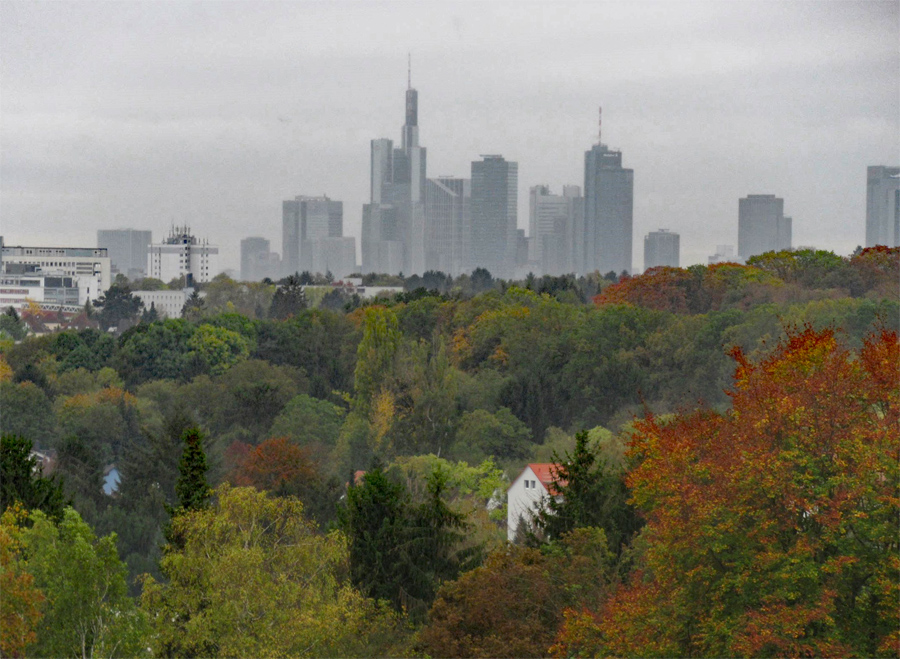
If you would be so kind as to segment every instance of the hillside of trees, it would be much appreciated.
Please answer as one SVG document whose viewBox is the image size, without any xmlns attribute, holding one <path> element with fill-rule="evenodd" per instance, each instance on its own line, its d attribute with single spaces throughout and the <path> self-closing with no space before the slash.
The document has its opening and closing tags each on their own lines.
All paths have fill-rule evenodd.
<svg viewBox="0 0 900 659">
<path fill-rule="evenodd" d="M 244 284 L 219 276 L 186 305 L 183 319 L 163 319 L 133 304 L 128 282 L 118 281 L 100 304 L 51 333 L 33 333 L 58 320 L 36 309 L 0 316 L 0 403 L 3 437 L 2 654 L 12 656 L 518 656 L 896 656 L 898 645 L 898 370 L 897 333 L 900 328 L 900 249 L 869 248 L 847 258 L 819 251 L 769 253 L 738 264 L 653 269 L 640 276 L 533 277 L 517 282 L 495 280 L 484 270 L 455 279 L 436 272 L 401 280 L 406 291 L 388 300 L 365 301 L 336 291 L 312 299 L 305 294 L 306 273 L 274 283 Z M 527 462 L 561 462 L 563 500 L 514 546 L 506 543 L 505 490 Z M 52 474 L 35 469 L 31 447 L 52 456 Z M 102 486 L 113 468 L 120 482 L 110 495 Z"/>
</svg>

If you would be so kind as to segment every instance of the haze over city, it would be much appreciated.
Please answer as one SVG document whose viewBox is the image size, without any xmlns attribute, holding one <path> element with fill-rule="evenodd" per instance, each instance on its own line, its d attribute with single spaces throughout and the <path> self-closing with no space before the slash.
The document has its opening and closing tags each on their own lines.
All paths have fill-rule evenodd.
<svg viewBox="0 0 900 659">
<path fill-rule="evenodd" d="M 343 202 L 345 235 L 360 236 L 362 207 L 369 199 L 370 139 L 399 136 L 407 78 L 407 54 L 412 53 L 412 83 L 419 93 L 419 141 L 428 148 L 428 176 L 467 175 L 480 154 L 496 153 L 518 163 L 518 227 L 528 228 L 528 187 L 583 185 L 584 152 L 596 142 L 598 105 L 603 105 L 603 142 L 623 153 L 623 165 L 634 170 L 634 264 L 642 263 L 642 235 L 664 226 L 681 234 L 681 264 L 704 263 L 718 244 L 737 244 L 738 198 L 757 193 L 781 196 L 793 221 L 793 242 L 846 254 L 865 242 L 866 166 L 897 164 L 900 138 L 900 28 L 897 2 L 709 3 L 384 4 L 234 3 L 2 3 L 0 14 L 0 227 L 7 244 L 95 245 L 97 229 L 124 227 L 148 229 L 160 240 L 172 224 L 186 225 L 222 247 L 221 267 L 237 269 L 240 239 L 261 234 L 281 247 L 282 201 L 298 195 L 326 195 Z"/>
</svg>

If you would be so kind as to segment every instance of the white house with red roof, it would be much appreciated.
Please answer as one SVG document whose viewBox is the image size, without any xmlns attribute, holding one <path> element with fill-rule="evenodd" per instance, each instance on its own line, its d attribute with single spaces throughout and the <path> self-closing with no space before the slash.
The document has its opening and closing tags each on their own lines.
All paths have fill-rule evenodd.
<svg viewBox="0 0 900 659">
<path fill-rule="evenodd" d="M 531 522 L 536 514 L 550 497 L 558 463 L 530 463 L 513 482 L 508 491 L 508 515 L 507 519 L 508 541 L 513 543 L 520 521 Z"/>
</svg>

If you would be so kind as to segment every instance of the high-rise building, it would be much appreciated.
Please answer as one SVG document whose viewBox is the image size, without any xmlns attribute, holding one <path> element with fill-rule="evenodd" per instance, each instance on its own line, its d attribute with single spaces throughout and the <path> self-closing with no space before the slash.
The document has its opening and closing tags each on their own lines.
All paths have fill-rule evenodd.
<svg viewBox="0 0 900 659">
<path fill-rule="evenodd" d="M 270 241 L 260 237 L 249 237 L 241 241 L 241 266 L 240 277 L 242 281 L 253 282 L 262 280 L 266 278 L 277 280 L 281 275 L 281 261 L 279 255 L 270 251 Z"/>
<path fill-rule="evenodd" d="M 564 186 L 562 195 L 552 195 L 548 185 L 539 185 L 531 188 L 530 193 L 529 221 L 530 247 L 529 262 L 537 264 L 542 274 L 559 275 L 576 272 L 576 252 L 581 250 L 580 236 L 577 232 L 583 225 L 583 200 L 579 186 Z"/>
<path fill-rule="evenodd" d="M 147 259 L 150 245 L 152 241 L 152 231 L 129 229 L 116 229 L 114 230 L 97 230 L 97 247 L 107 249 L 110 258 L 112 275 L 122 274 L 133 280 L 146 277 Z"/>
<path fill-rule="evenodd" d="M 443 272 L 455 276 L 470 269 L 469 264 L 471 257 L 471 215 L 470 210 L 471 180 L 446 176 L 434 179 L 427 179 L 425 199 L 426 235 L 425 269 Z"/>
<path fill-rule="evenodd" d="M 711 265 L 719 263 L 735 262 L 735 250 L 733 245 L 717 245 L 715 254 L 708 257 L 708 264 Z"/>
<path fill-rule="evenodd" d="M 678 233 L 671 232 L 666 229 L 660 229 L 655 232 L 650 232 L 644 239 L 644 270 L 660 266 L 679 267 L 680 261 L 680 237 Z"/>
<path fill-rule="evenodd" d="M 896 167 L 876 166 L 869 166 L 867 172 L 866 246 L 884 245 L 891 247 L 900 246 L 900 168 Z"/>
<path fill-rule="evenodd" d="M 184 275 L 186 287 L 195 283 L 209 282 L 218 272 L 218 260 L 219 248 L 211 245 L 205 240 L 200 240 L 191 234 L 190 226 L 171 227 L 170 234 L 160 243 L 152 243 L 149 248 L 148 261 L 148 276 L 167 282 Z"/>
<path fill-rule="evenodd" d="M 738 256 L 745 261 L 752 256 L 771 251 L 790 250 L 792 237 L 792 221 L 790 217 L 785 217 L 783 212 L 784 200 L 773 195 L 760 195 L 752 194 L 739 200 Z"/>
<path fill-rule="evenodd" d="M 311 196 L 299 196 L 283 202 L 282 239 L 282 256 L 283 272 L 285 276 L 304 271 L 316 272 L 313 262 L 314 241 L 330 238 L 343 238 L 343 203 L 324 196 L 319 197 Z"/>
<path fill-rule="evenodd" d="M 363 210 L 362 255 L 364 272 L 421 274 L 425 271 L 426 215 L 425 211 L 427 150 L 419 145 L 418 108 L 418 95 L 409 80 L 406 92 L 405 120 L 401 133 L 401 146 L 397 149 L 389 138 L 371 140 L 370 200 Z"/>
<path fill-rule="evenodd" d="M 485 267 L 494 277 L 510 278 L 514 275 L 518 244 L 517 227 L 517 205 L 518 163 L 506 161 L 501 155 L 484 155 L 482 161 L 473 161 L 471 165 L 471 219 L 472 268 Z"/>
<path fill-rule="evenodd" d="M 603 274 L 613 270 L 617 275 L 623 271 L 631 273 L 632 267 L 633 213 L 633 194 L 634 182 L 633 169 L 622 168 L 622 152 L 611 150 L 601 142 L 597 142 L 585 155 L 584 213 L 582 273 L 598 270 Z"/>
</svg>

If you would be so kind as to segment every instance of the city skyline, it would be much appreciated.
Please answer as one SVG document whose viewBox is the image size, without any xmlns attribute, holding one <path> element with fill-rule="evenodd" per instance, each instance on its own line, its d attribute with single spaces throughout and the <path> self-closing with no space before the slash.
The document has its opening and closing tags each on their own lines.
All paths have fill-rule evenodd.
<svg viewBox="0 0 900 659">
<path fill-rule="evenodd" d="M 412 85 L 419 90 L 420 141 L 430 147 L 428 177 L 465 176 L 480 153 L 498 153 L 519 164 L 518 227 L 526 228 L 529 187 L 545 183 L 555 190 L 583 182 L 583 153 L 596 138 L 596 107 L 605 106 L 604 143 L 624 153 L 627 167 L 635 171 L 633 236 L 664 226 L 681 234 L 682 264 L 703 263 L 717 244 L 737 244 L 737 198 L 774 193 L 788 201 L 794 221 L 794 243 L 847 253 L 865 242 L 866 167 L 895 165 L 900 131 L 896 3 L 770 4 L 695 3 L 675 7 L 646 3 L 629 8 L 608 3 L 537 6 L 532 13 L 501 3 L 415 8 L 389 4 L 390 11 L 347 5 L 210 5 L 176 2 L 168 13 L 149 5 L 44 5 L 3 3 L 0 39 L 2 97 L 0 101 L 0 221 L 8 243 L 90 245 L 99 228 L 151 229 L 157 238 L 171 224 L 187 224 L 222 247 L 222 266 L 238 270 L 240 239 L 258 234 L 279 245 L 282 200 L 300 194 L 324 194 L 345 203 L 344 234 L 360 239 L 361 210 L 369 195 L 369 140 L 397 133 L 409 50 L 413 58 Z M 296 40 L 291 30 L 310 20 L 331 21 L 340 27 L 333 35 Z M 632 248 L 632 265 L 642 264 L 640 239 Z M 547 49 L 543 56 L 532 53 L 536 37 Z"/>
</svg>

